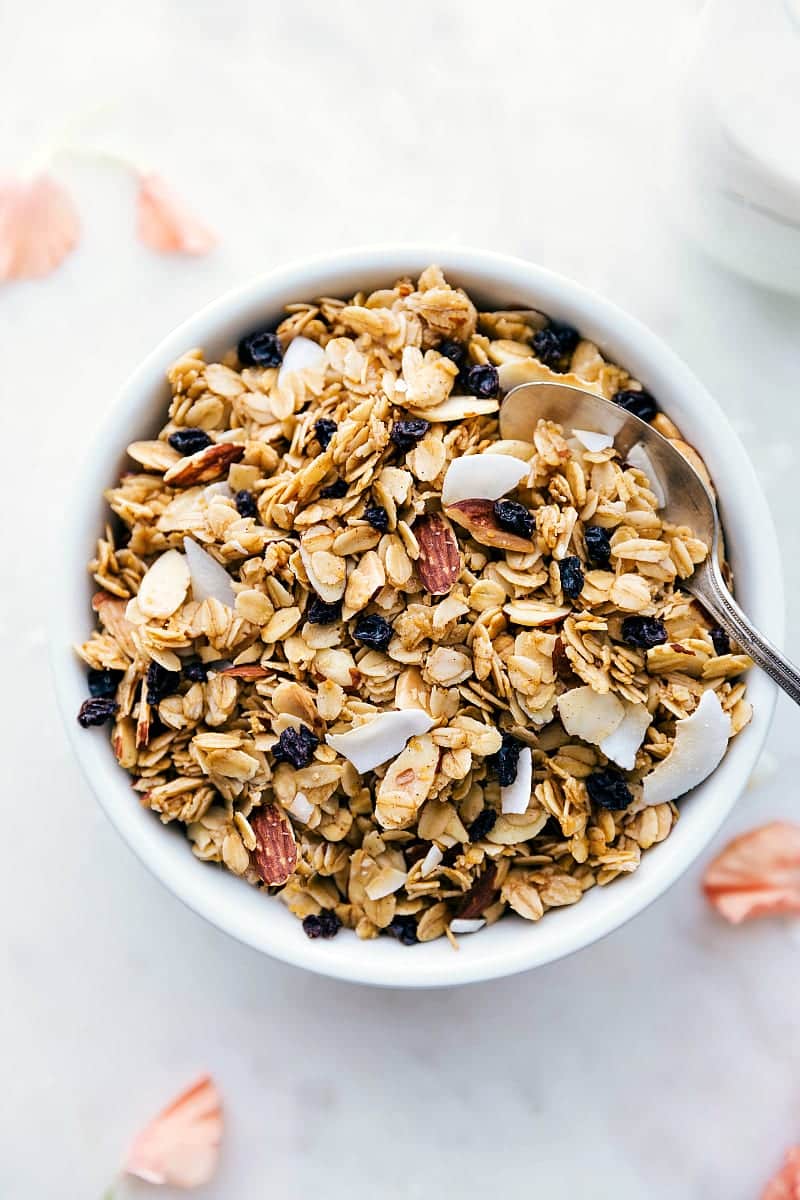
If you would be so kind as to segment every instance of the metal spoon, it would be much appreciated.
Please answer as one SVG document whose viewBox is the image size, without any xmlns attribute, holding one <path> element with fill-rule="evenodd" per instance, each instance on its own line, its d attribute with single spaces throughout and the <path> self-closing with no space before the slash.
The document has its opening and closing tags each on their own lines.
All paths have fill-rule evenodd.
<svg viewBox="0 0 800 1200">
<path fill-rule="evenodd" d="M 665 501 L 662 512 L 671 523 L 689 526 L 709 547 L 710 553 L 689 578 L 682 580 L 680 585 L 698 599 L 709 614 L 796 703 L 800 704 L 800 673 L 770 641 L 757 631 L 732 597 L 723 578 L 719 563 L 721 529 L 715 498 L 700 475 L 672 443 L 644 421 L 610 401 L 573 386 L 536 382 L 513 387 L 504 400 L 499 414 L 501 438 L 532 441 L 537 422 L 543 418 L 557 423 L 563 427 L 611 435 L 620 457 L 641 466 Z"/>
</svg>

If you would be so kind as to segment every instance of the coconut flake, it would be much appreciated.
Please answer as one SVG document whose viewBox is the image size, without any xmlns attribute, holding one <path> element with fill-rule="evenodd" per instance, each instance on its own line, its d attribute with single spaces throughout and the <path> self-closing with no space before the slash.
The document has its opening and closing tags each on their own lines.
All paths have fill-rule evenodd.
<svg viewBox="0 0 800 1200">
<path fill-rule="evenodd" d="M 637 753 L 643 741 L 647 730 L 653 719 L 645 704 L 625 702 L 624 706 L 625 712 L 623 719 L 616 729 L 599 744 L 604 755 L 623 769 L 633 770 Z"/>
<path fill-rule="evenodd" d="M 574 428 L 572 432 L 574 436 L 583 447 L 583 448 L 591 453 L 597 453 L 614 446 L 614 439 L 612 435 L 586 430 Z"/>
<path fill-rule="evenodd" d="M 192 595 L 195 601 L 200 602 L 212 598 L 233 609 L 235 602 L 235 594 L 233 590 L 230 576 L 223 566 L 189 537 L 184 537 L 184 546 L 191 576 Z"/>
<path fill-rule="evenodd" d="M 169 617 L 179 608 L 186 596 L 190 580 L 189 569 L 186 558 L 177 549 L 171 549 L 160 555 L 143 576 L 136 599 L 139 611 L 147 618 L 165 619 Z"/>
<path fill-rule="evenodd" d="M 308 822 L 314 811 L 314 807 L 309 801 L 303 792 L 297 792 L 290 803 L 287 807 L 292 816 L 299 820 L 304 824 Z"/>
<path fill-rule="evenodd" d="M 627 453 L 625 457 L 628 464 L 643 472 L 647 477 L 650 491 L 655 495 L 658 509 L 663 508 L 666 504 L 666 495 L 661 483 L 656 469 L 643 443 L 636 443 Z"/>
<path fill-rule="evenodd" d="M 522 814 L 526 812 L 531 798 L 532 772 L 532 753 L 530 748 L 526 746 L 520 751 L 516 776 L 512 784 L 501 787 L 501 810 L 503 814 Z"/>
<path fill-rule="evenodd" d="M 226 498 L 233 498 L 233 491 L 227 481 L 219 481 L 206 486 L 203 490 L 203 495 L 206 500 L 211 500 L 215 495 L 220 495 Z"/>
<path fill-rule="evenodd" d="M 443 860 L 443 852 L 436 844 L 432 844 L 421 864 L 420 873 L 422 878 L 428 877 Z"/>
<path fill-rule="evenodd" d="M 454 934 L 470 934 L 478 931 L 486 924 L 486 920 L 482 918 L 468 919 L 470 918 L 454 918 L 450 923 L 450 931 Z"/>
<path fill-rule="evenodd" d="M 319 344 L 306 337 L 299 335 L 292 340 L 284 355 L 278 377 L 278 384 L 282 383 L 288 375 L 296 371 L 319 367 L 325 361 L 325 351 Z"/>
<path fill-rule="evenodd" d="M 341 734 L 326 734 L 326 743 L 350 761 L 362 775 L 398 755 L 411 737 L 427 733 L 434 725 L 432 718 L 423 710 L 410 708 L 379 713 L 369 722 Z"/>
<path fill-rule="evenodd" d="M 461 457 L 452 461 L 446 472 L 442 487 L 441 502 L 443 507 L 471 499 L 496 500 L 514 488 L 529 474 L 530 464 L 512 456 L 486 453 Z"/>
<path fill-rule="evenodd" d="M 379 871 L 377 875 L 373 877 L 365 887 L 366 894 L 370 900 L 377 901 L 398 891 L 405 883 L 408 877 L 407 873 L 395 868 L 387 867 Z"/>
<path fill-rule="evenodd" d="M 731 733 L 731 722 L 714 691 L 709 690 L 704 693 L 698 706 L 693 714 L 676 722 L 675 739 L 670 754 L 643 779 L 644 805 L 656 805 L 677 799 L 698 785 L 714 771 L 724 756 Z"/>
<path fill-rule="evenodd" d="M 573 689 L 563 694 L 557 701 L 557 705 L 561 721 L 567 733 L 595 745 L 599 745 L 612 734 L 622 722 L 625 715 L 623 704 L 612 693 L 600 694 L 587 685 Z"/>
</svg>

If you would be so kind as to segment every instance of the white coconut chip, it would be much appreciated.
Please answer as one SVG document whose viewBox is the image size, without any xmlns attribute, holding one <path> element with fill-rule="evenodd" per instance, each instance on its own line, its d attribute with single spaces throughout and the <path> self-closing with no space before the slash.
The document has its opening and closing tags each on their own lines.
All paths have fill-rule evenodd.
<svg viewBox="0 0 800 1200">
<path fill-rule="evenodd" d="M 471 499 L 497 500 L 515 487 L 529 474 L 530 464 L 509 455 L 484 453 L 460 457 L 452 461 L 446 472 L 442 486 L 441 501 L 443 507 Z"/>
<path fill-rule="evenodd" d="M 511 785 L 501 787 L 501 810 L 503 814 L 522 814 L 526 812 L 531 798 L 532 774 L 532 753 L 530 748 L 526 746 L 519 753 L 516 777 Z"/>
<path fill-rule="evenodd" d="M 714 691 L 708 690 L 703 695 L 693 715 L 676 721 L 674 744 L 670 752 L 643 780 L 644 805 L 651 806 L 675 800 L 697 786 L 715 770 L 725 754 L 731 732 L 731 722 Z"/>
<path fill-rule="evenodd" d="M 314 807 L 308 800 L 303 792 L 297 792 L 290 803 L 287 808 L 291 815 L 303 823 L 306 824 L 314 812 Z"/>
<path fill-rule="evenodd" d="M 421 862 L 420 873 L 422 878 L 429 876 L 443 860 L 443 853 L 437 845 L 432 844 L 429 849 L 425 857 Z"/>
<path fill-rule="evenodd" d="M 647 730 L 653 719 L 645 704 L 624 702 L 625 713 L 623 719 L 616 729 L 599 744 L 601 751 L 612 761 L 622 768 L 628 770 L 633 770 L 637 753 L 644 739 Z"/>
<path fill-rule="evenodd" d="M 319 344 L 306 337 L 299 335 L 293 339 L 285 352 L 278 376 L 278 384 L 282 383 L 288 375 L 296 371 L 319 367 L 325 361 L 325 350 Z"/>
<path fill-rule="evenodd" d="M 184 544 L 191 580 L 192 594 L 195 601 L 202 602 L 212 598 L 233 609 L 235 603 L 235 596 L 230 577 L 224 567 L 189 537 L 184 537 Z"/>
<path fill-rule="evenodd" d="M 470 934 L 476 932 L 485 926 L 486 922 L 484 918 L 467 919 L 469 918 L 454 918 L 450 923 L 450 931 L 454 934 Z"/>
<path fill-rule="evenodd" d="M 169 617 L 179 608 L 186 596 L 190 580 L 189 568 L 186 558 L 177 549 L 171 549 L 160 555 L 144 575 L 140 583 L 137 599 L 140 612 L 147 618 L 164 619 Z"/>
<path fill-rule="evenodd" d="M 433 719 L 421 709 L 405 709 L 379 713 L 367 723 L 341 734 L 326 734 L 326 743 L 352 763 L 361 774 L 371 770 L 399 754 L 411 737 L 429 732 L 434 724 Z"/>
<path fill-rule="evenodd" d="M 647 477 L 650 491 L 655 495 L 658 509 L 662 509 L 666 504 L 666 495 L 659 478 L 655 467 L 643 443 L 636 443 L 627 453 L 625 457 L 628 464 L 643 472 Z"/>
<path fill-rule="evenodd" d="M 370 900 L 377 901 L 398 891 L 405 883 L 408 877 L 407 873 L 395 868 L 387 867 L 379 871 L 377 875 L 373 877 L 365 887 L 366 894 Z"/>
<path fill-rule="evenodd" d="M 600 694 L 587 685 L 567 691 L 556 701 L 562 724 L 569 735 L 598 746 L 614 732 L 622 722 L 625 715 L 623 704 L 612 693 Z"/>
<path fill-rule="evenodd" d="M 584 449 L 592 453 L 597 453 L 614 446 L 614 440 L 613 436 L 608 434 L 574 428 L 571 432 Z"/>
<path fill-rule="evenodd" d="M 227 481 L 218 481 L 218 482 L 210 484 L 204 488 L 203 495 L 206 500 L 211 500 L 215 495 L 220 495 L 226 498 L 233 498 L 233 491 Z"/>
</svg>

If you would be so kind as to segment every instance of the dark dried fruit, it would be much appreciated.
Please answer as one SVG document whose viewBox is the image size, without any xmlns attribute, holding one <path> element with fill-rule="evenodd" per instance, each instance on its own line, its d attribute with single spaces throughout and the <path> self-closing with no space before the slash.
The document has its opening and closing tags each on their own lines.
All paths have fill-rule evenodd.
<svg viewBox="0 0 800 1200">
<path fill-rule="evenodd" d="M 342 601 L 326 602 L 319 597 L 314 595 L 309 602 L 306 612 L 306 618 L 310 623 L 324 625 L 335 623 L 340 618 L 342 605 Z"/>
<path fill-rule="evenodd" d="M 337 424 L 332 419 L 322 418 L 315 422 L 314 428 L 317 439 L 323 450 L 327 448 L 331 440 L 337 429 Z"/>
<path fill-rule="evenodd" d="M 569 556 L 558 562 L 561 585 L 564 596 L 569 599 L 574 599 L 579 596 L 584 584 L 584 576 L 581 561 L 577 556 Z"/>
<path fill-rule="evenodd" d="M 184 457 L 192 455 L 212 445 L 212 439 L 203 429 L 188 428 L 179 430 L 171 434 L 168 438 L 169 445 Z"/>
<path fill-rule="evenodd" d="M 496 879 L 497 875 L 497 865 L 491 861 L 482 874 L 465 894 L 461 904 L 456 914 L 459 918 L 472 919 L 482 916 L 487 907 L 494 902 L 497 897 Z"/>
<path fill-rule="evenodd" d="M 448 358 L 458 366 L 459 370 L 463 367 L 466 360 L 467 351 L 466 347 L 463 343 L 449 339 L 442 341 L 438 348 L 441 355 Z"/>
<path fill-rule="evenodd" d="M 499 377 L 497 368 L 489 364 L 476 364 L 466 372 L 465 383 L 467 390 L 473 395 L 479 398 L 486 399 L 496 397 L 499 391 Z"/>
<path fill-rule="evenodd" d="M 577 678 L 568 655 L 562 638 L 559 635 L 555 640 L 552 659 L 553 663 L 553 667 L 558 678 L 566 682 L 574 683 Z"/>
<path fill-rule="evenodd" d="M 426 435 L 430 427 L 429 421 L 419 418 L 396 421 L 392 427 L 390 435 L 391 440 L 401 451 L 408 451 Z"/>
<path fill-rule="evenodd" d="M 368 614 L 359 617 L 354 628 L 354 636 L 356 640 L 373 649 L 382 651 L 387 648 L 391 640 L 393 633 L 391 625 L 382 617 L 376 614 Z"/>
<path fill-rule="evenodd" d="M 584 528 L 584 538 L 588 557 L 593 566 L 604 568 L 609 567 L 611 552 L 610 535 L 608 530 L 600 526 L 590 525 Z"/>
<path fill-rule="evenodd" d="M 501 786 L 510 786 L 516 779 L 519 755 L 524 745 L 508 733 L 502 733 L 502 746 L 497 753 L 487 758 L 488 766 L 494 771 Z"/>
<path fill-rule="evenodd" d="M 241 339 L 238 345 L 237 351 L 240 363 L 245 366 L 276 367 L 283 361 L 283 348 L 279 338 L 274 332 L 267 330 L 260 330 L 252 333 Z"/>
<path fill-rule="evenodd" d="M 104 725 L 114 714 L 118 706 L 115 700 L 109 697 L 99 697 L 85 700 L 79 711 L 77 719 L 82 728 Z"/>
<path fill-rule="evenodd" d="M 260 519 L 255 496 L 250 490 L 241 490 L 236 493 L 234 498 L 236 507 L 238 512 L 241 517 L 251 517 L 257 520 Z"/>
<path fill-rule="evenodd" d="M 580 337 L 579 333 L 571 326 L 562 322 L 553 321 L 544 329 L 536 332 L 532 343 L 534 352 L 541 362 L 554 371 L 563 372 L 568 368 L 568 358 L 576 347 Z"/>
<path fill-rule="evenodd" d="M 338 478 L 335 482 L 322 489 L 319 494 L 321 498 L 335 498 L 333 499 L 343 498 L 347 493 L 348 489 L 348 485 L 346 481 Z"/>
<path fill-rule="evenodd" d="M 622 810 L 628 807 L 633 800 L 633 796 L 622 774 L 610 768 L 590 774 L 586 780 L 586 785 L 590 798 L 595 805 L 613 810 Z"/>
<path fill-rule="evenodd" d="M 622 637 L 625 642 L 643 649 L 649 649 L 667 641 L 668 635 L 666 627 L 663 621 L 657 618 L 636 616 L 624 618 L 622 625 Z"/>
<path fill-rule="evenodd" d="M 273 755 L 276 762 L 286 762 L 297 769 L 301 769 L 309 765 L 313 758 L 314 752 L 319 743 L 318 737 L 303 724 L 297 728 L 289 727 L 280 734 L 277 744 L 273 748 Z"/>
<path fill-rule="evenodd" d="M 208 666 L 200 660 L 196 660 L 185 664 L 182 671 L 184 678 L 192 682 L 206 682 L 208 677 Z"/>
<path fill-rule="evenodd" d="M 417 944 L 416 919 L 410 915 L 396 916 L 389 924 L 384 931 L 387 935 L 395 938 L 401 942 L 401 944 L 408 946 Z"/>
<path fill-rule="evenodd" d="M 535 527 L 535 521 L 531 512 L 523 505 L 515 501 L 501 499 L 494 502 L 493 511 L 501 527 L 505 530 L 523 538 L 530 539 Z"/>
<path fill-rule="evenodd" d="M 148 667 L 146 679 L 147 689 L 147 701 L 151 704 L 156 704 L 169 695 L 173 694 L 177 689 L 181 677 L 180 672 L 169 671 L 152 659 Z"/>
<path fill-rule="evenodd" d="M 383 506 L 371 506 L 365 510 L 364 516 L 368 523 L 375 529 L 380 532 L 386 532 L 389 527 L 389 519 L 387 511 Z"/>
<path fill-rule="evenodd" d="M 312 914 L 305 917 L 302 923 L 304 931 L 310 939 L 324 938 L 329 939 L 336 936 L 342 924 L 335 912 L 323 909 L 319 915 Z"/>
<path fill-rule="evenodd" d="M 495 824 L 497 819 L 497 813 L 492 809 L 486 808 L 481 811 L 478 816 L 468 827 L 469 842 L 476 842 L 481 840 L 491 831 Z"/>
<path fill-rule="evenodd" d="M 731 648 L 729 636 L 721 627 L 715 627 L 709 630 L 709 635 L 712 641 L 716 655 L 726 655 L 731 653 Z"/>
<path fill-rule="evenodd" d="M 88 670 L 88 689 L 91 697 L 97 698 L 102 697 L 106 698 L 114 696 L 119 682 L 123 676 L 123 671 L 108 669 L 93 669 Z"/>
<path fill-rule="evenodd" d="M 645 390 L 622 389 L 616 392 L 611 399 L 622 408 L 643 420 L 650 421 L 656 414 L 658 410 L 656 402 L 653 396 Z"/>
</svg>

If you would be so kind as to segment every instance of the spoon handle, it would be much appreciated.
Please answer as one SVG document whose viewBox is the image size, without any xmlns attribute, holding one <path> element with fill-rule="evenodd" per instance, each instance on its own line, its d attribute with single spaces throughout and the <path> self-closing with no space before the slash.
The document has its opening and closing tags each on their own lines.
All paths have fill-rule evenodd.
<svg viewBox="0 0 800 1200">
<path fill-rule="evenodd" d="M 742 648 L 796 703 L 800 705 L 800 671 L 765 637 L 755 628 L 733 598 L 723 580 L 717 562 L 706 560 L 683 586 L 696 597 L 719 624 Z"/>
</svg>

